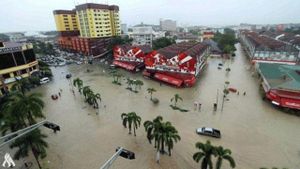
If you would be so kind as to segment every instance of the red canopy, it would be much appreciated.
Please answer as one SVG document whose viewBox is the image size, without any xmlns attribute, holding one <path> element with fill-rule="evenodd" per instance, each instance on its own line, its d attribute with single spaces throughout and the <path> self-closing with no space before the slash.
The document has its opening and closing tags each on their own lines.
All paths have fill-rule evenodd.
<svg viewBox="0 0 300 169">
<path fill-rule="evenodd" d="M 180 86 L 181 86 L 183 82 L 184 81 L 170 76 L 168 76 L 160 73 L 156 73 L 154 76 L 156 79 L 166 82 L 179 87 Z"/>
<path fill-rule="evenodd" d="M 114 60 L 116 61 L 113 61 L 113 64 L 120 67 L 124 68 L 131 71 L 135 69 L 135 66 L 128 63 L 126 63 L 118 61 Z"/>
</svg>

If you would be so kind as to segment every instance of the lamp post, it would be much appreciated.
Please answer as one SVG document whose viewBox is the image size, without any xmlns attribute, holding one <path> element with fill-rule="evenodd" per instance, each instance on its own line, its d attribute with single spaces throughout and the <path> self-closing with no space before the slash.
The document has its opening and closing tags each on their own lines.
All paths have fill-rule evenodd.
<svg viewBox="0 0 300 169">
<path fill-rule="evenodd" d="M 132 160 L 135 159 L 135 155 L 134 152 L 132 152 L 121 147 L 119 147 L 116 149 L 116 153 L 107 161 L 105 163 L 100 169 L 109 169 L 113 162 L 120 156 L 126 159 Z"/>
<path fill-rule="evenodd" d="M 23 129 L 21 129 L 15 132 L 13 132 L 2 137 L 0 137 L 0 141 L 3 140 L 5 141 L 1 144 L 0 143 L 0 148 L 9 143 L 17 139 L 18 138 L 22 137 L 26 135 L 39 127 L 43 125 L 43 126 L 53 130 L 54 132 L 59 131 L 60 131 L 60 126 L 58 126 L 58 125 L 45 120 L 30 126 Z"/>
</svg>

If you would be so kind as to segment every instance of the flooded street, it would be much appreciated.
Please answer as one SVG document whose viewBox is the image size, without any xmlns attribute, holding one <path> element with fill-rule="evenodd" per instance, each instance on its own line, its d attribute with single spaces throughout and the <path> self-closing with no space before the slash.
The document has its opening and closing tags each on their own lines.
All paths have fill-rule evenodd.
<svg viewBox="0 0 300 169">
<path fill-rule="evenodd" d="M 204 142 L 208 139 L 215 145 L 221 145 L 232 150 L 238 169 L 252 169 L 262 167 L 286 167 L 290 169 L 300 169 L 300 118 L 280 112 L 261 99 L 257 77 L 253 77 L 246 58 L 238 45 L 235 59 L 224 63 L 223 69 L 217 70 L 218 64 L 223 61 L 219 59 L 209 59 L 207 68 L 199 78 L 197 83 L 194 87 L 181 89 L 159 84 L 158 82 L 143 78 L 141 73 L 134 74 L 121 71 L 125 76 L 143 80 L 144 85 L 138 94 L 126 90 L 126 81 L 122 81 L 122 86 L 112 84 L 112 78 L 99 64 L 87 65 L 75 65 L 53 68 L 54 77 L 53 81 L 35 90 L 43 94 L 43 99 L 46 103 L 45 112 L 47 120 L 61 125 L 61 132 L 55 134 L 46 129 L 42 129 L 48 136 L 49 149 L 47 159 L 51 169 L 97 169 L 109 159 L 115 151 L 116 147 L 121 146 L 136 153 L 136 159 L 131 161 L 119 157 L 112 166 L 111 169 L 193 169 L 200 168 L 200 164 L 193 161 L 192 155 L 196 152 L 195 143 L 199 141 Z M 177 129 L 182 140 L 175 145 L 172 156 L 165 155 L 161 156 L 161 164 L 156 164 L 155 159 L 155 148 L 148 143 L 143 125 L 137 131 L 137 136 L 128 135 L 128 130 L 123 128 L 120 114 L 134 111 L 141 117 L 142 121 L 151 120 L 160 114 L 166 121 L 170 121 Z M 101 93 L 102 101 L 98 116 L 96 110 L 85 103 L 75 87 L 75 97 L 70 90 L 71 86 L 65 76 L 68 72 L 72 73 L 73 78 L 80 77 L 86 85 L 90 86 L 93 91 Z M 222 133 L 222 139 L 217 139 L 197 135 L 194 129 L 205 126 L 220 129 Z M 222 93 L 225 80 L 230 82 L 229 87 L 234 87 L 240 91 L 240 95 L 233 93 L 228 94 L 229 101 L 225 101 L 223 111 L 221 112 Z M 188 112 L 173 111 L 169 106 L 171 99 L 176 92 L 183 98 L 183 102 L 179 102 L 179 106 L 191 110 Z M 157 106 L 153 105 L 146 90 L 149 86 L 158 90 L 152 95 L 160 100 Z M 58 93 L 59 89 L 63 90 L 61 98 L 55 101 L 51 100 L 51 94 Z M 202 104 L 201 112 L 194 111 L 193 104 L 196 100 Z M 219 90 L 218 107 L 217 112 L 213 112 L 213 105 L 217 97 L 217 90 Z M 223 162 L 223 169 L 230 168 L 228 162 Z M 227 63 L 232 70 L 226 75 Z M 87 74 L 87 68 L 93 71 Z M 246 96 L 241 95 L 246 90 Z"/>
</svg>

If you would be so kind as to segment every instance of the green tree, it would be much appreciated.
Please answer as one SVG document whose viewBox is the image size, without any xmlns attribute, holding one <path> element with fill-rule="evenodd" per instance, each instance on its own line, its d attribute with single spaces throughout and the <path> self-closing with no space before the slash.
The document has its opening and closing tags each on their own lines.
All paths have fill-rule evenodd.
<svg viewBox="0 0 300 169">
<path fill-rule="evenodd" d="M 156 93 L 156 89 L 152 88 L 148 88 L 147 90 L 150 95 L 150 100 L 152 100 L 152 96 L 155 91 Z"/>
<path fill-rule="evenodd" d="M 127 78 L 127 82 L 126 82 L 128 86 L 127 89 L 132 90 L 133 80 L 129 78 Z"/>
<path fill-rule="evenodd" d="M 43 77 L 49 77 L 49 78 L 53 77 L 52 71 L 51 70 L 48 64 L 44 62 L 40 61 L 38 62 L 39 66 L 40 72 Z"/>
<path fill-rule="evenodd" d="M 3 111 L 4 111 L 7 119 L 6 124 L 6 126 L 11 126 L 10 130 L 15 131 L 16 129 L 20 129 L 25 127 L 31 125 L 35 124 L 37 118 L 43 118 L 45 117 L 42 111 L 43 107 L 44 107 L 44 103 L 41 99 L 41 95 L 36 93 L 31 94 L 29 95 L 25 95 L 19 92 L 16 92 L 9 97 L 9 101 L 8 101 L 4 104 L 2 112 Z M 13 119 L 17 121 L 13 122 L 15 121 L 9 121 Z M 17 125 L 19 127 L 14 127 L 13 125 Z M 9 130 L 8 129 L 7 127 L 5 131 Z"/>
<path fill-rule="evenodd" d="M 46 150 L 48 146 L 47 142 L 44 140 L 47 136 L 41 133 L 39 129 L 35 129 L 37 130 L 34 130 L 30 133 L 26 135 L 15 140 L 10 146 L 10 148 L 17 148 L 17 150 L 15 154 L 14 155 L 14 159 L 20 160 L 18 159 L 22 158 L 27 157 L 29 153 L 29 151 L 32 151 L 38 165 L 39 169 L 42 169 L 39 159 L 44 159 L 47 155 Z"/>
<path fill-rule="evenodd" d="M 25 94 L 26 89 L 27 90 L 30 90 L 29 84 L 30 86 L 29 80 L 27 78 L 23 78 L 21 79 L 16 79 L 16 81 L 13 85 L 11 89 L 13 91 L 18 91 L 23 93 L 21 94 Z"/>
<path fill-rule="evenodd" d="M 116 36 L 114 37 L 113 37 L 109 45 L 108 46 L 110 47 L 107 47 L 111 50 L 112 50 L 114 46 L 119 45 L 128 44 L 132 42 L 134 40 L 131 38 L 128 37 L 130 36 L 125 36 L 124 38 L 120 36 Z"/>
<path fill-rule="evenodd" d="M 140 87 L 144 84 L 143 81 L 139 80 L 134 80 L 133 83 L 135 86 L 135 91 L 137 92 L 138 87 L 140 89 L 142 88 Z"/>
<path fill-rule="evenodd" d="M 125 114 L 127 113 L 123 113 L 121 114 L 122 122 L 123 125 L 126 129 L 128 124 L 129 134 L 131 134 L 131 131 L 133 127 L 134 135 L 135 137 L 136 135 L 136 128 L 137 130 L 139 126 L 140 128 L 141 119 L 140 115 L 139 117 L 135 112 L 128 112 L 130 113 Z"/>
<path fill-rule="evenodd" d="M 79 89 L 81 89 L 83 85 L 83 81 L 79 78 L 77 78 L 73 80 L 73 85 L 78 88 L 78 90 L 81 94 L 81 90 Z"/>
<path fill-rule="evenodd" d="M 99 108 L 99 104 L 98 101 L 101 102 L 101 95 L 98 93 L 94 94 L 93 92 L 89 92 L 88 96 L 87 97 L 87 101 L 90 105 L 94 105 L 92 106 L 97 109 Z"/>
<path fill-rule="evenodd" d="M 209 166 L 209 169 L 211 169 L 213 168 L 212 157 L 216 155 L 216 151 L 214 146 L 211 145 L 210 141 L 207 141 L 205 144 L 200 142 L 197 142 L 195 146 L 197 146 L 195 147 L 201 151 L 195 153 L 193 156 L 194 162 L 195 160 L 198 164 L 202 159 L 201 165 L 201 169 L 207 169 Z"/>
<path fill-rule="evenodd" d="M 164 141 L 168 149 L 168 153 L 170 157 L 171 155 L 171 150 L 172 150 L 174 146 L 174 142 L 176 143 L 181 140 L 181 138 L 178 133 L 178 132 L 174 126 L 173 127 L 171 123 L 164 123 L 166 124 L 162 125 L 164 127 L 163 130 L 164 131 L 162 135 L 163 135 Z"/>
<path fill-rule="evenodd" d="M 226 160 L 230 163 L 231 168 L 235 168 L 236 165 L 234 160 L 231 155 L 231 150 L 227 149 L 225 149 L 221 146 L 215 148 L 216 152 L 217 160 L 216 165 L 216 169 L 221 169 L 222 163 L 224 158 Z"/>
<path fill-rule="evenodd" d="M 40 99 L 41 95 L 34 93 L 29 95 L 25 95 L 20 92 L 14 92 L 9 95 L 7 99 L 1 108 L 1 112 L 3 112 L 1 120 L 2 124 L 1 127 L 1 131 L 3 135 L 9 131 L 13 132 L 27 127 L 36 123 L 36 119 L 40 118 L 44 118 L 44 114 L 41 112 L 44 106 L 44 102 Z M 39 168 L 41 168 L 38 158 L 45 158 L 46 154 L 47 143 L 42 139 L 47 136 L 41 134 L 39 130 L 35 130 L 27 135 L 16 140 L 11 144 L 11 148 L 17 147 L 18 149 L 14 156 L 18 159 L 22 157 L 28 156 L 28 151 L 31 149 L 37 161 Z"/>
<path fill-rule="evenodd" d="M 85 97 L 85 101 L 89 101 L 87 99 L 89 95 L 90 95 L 94 92 L 90 89 L 90 86 L 85 86 L 81 88 L 80 87 L 80 91 L 82 91 L 82 93 L 84 96 Z"/>
<path fill-rule="evenodd" d="M 168 153 L 170 157 L 171 155 L 171 150 L 173 149 L 174 145 L 174 143 L 178 142 L 181 139 L 178 133 L 178 132 L 174 126 L 172 126 L 171 122 L 165 122 L 161 121 L 164 119 L 160 116 L 158 116 L 152 121 L 145 121 L 144 124 L 145 129 L 147 133 L 147 138 L 150 144 L 153 139 L 155 143 L 154 147 L 157 149 L 157 159 L 159 162 L 159 155 L 160 153 L 164 154 L 165 152 L 164 148 L 165 148 L 166 145 L 168 148 Z"/>
<path fill-rule="evenodd" d="M 175 43 L 175 40 L 174 39 L 170 39 L 165 37 L 164 37 L 154 40 L 152 44 L 153 44 L 153 47 L 155 50 L 166 47 L 167 46 L 171 45 Z"/>
<path fill-rule="evenodd" d="M 172 97 L 170 101 L 173 102 L 174 100 L 174 106 L 177 107 L 177 103 L 179 100 L 183 101 L 183 100 L 180 96 L 179 94 L 175 94 L 173 98 Z"/>
<path fill-rule="evenodd" d="M 153 139 L 152 137 L 154 132 L 159 129 L 160 124 L 161 125 L 163 118 L 162 116 L 157 116 L 156 118 L 151 121 L 148 121 L 150 120 L 144 122 L 145 131 L 147 132 L 147 138 L 150 144 L 152 143 L 152 139 Z M 157 143 L 155 140 L 155 144 L 154 146 L 155 148 L 157 147 Z"/>
</svg>

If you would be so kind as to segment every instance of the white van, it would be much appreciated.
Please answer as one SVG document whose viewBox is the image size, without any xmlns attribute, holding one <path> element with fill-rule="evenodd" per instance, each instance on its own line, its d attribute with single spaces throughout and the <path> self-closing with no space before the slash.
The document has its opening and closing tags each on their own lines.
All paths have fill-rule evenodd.
<svg viewBox="0 0 300 169">
<path fill-rule="evenodd" d="M 44 84 L 50 82 L 50 79 L 47 77 L 43 77 L 45 78 L 40 79 L 40 84 Z"/>
</svg>

